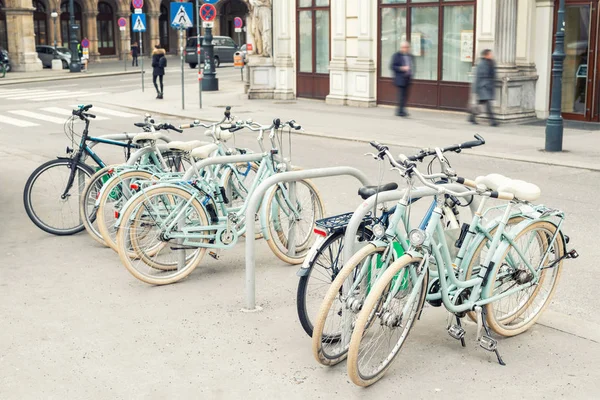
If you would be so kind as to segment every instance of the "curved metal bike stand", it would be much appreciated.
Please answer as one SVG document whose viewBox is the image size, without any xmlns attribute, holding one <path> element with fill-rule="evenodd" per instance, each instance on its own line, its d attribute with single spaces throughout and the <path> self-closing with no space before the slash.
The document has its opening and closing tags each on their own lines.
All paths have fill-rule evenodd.
<svg viewBox="0 0 600 400">
<path fill-rule="evenodd" d="M 196 173 L 196 171 L 200 171 L 206 167 L 212 165 L 221 164 L 225 164 L 243 162 L 256 162 L 261 161 L 263 157 L 263 153 L 254 153 L 250 154 L 226 156 L 210 157 L 196 163 L 194 168 L 188 169 L 182 179 L 183 180 L 188 180 L 192 178 Z"/>
<path fill-rule="evenodd" d="M 363 202 L 354 212 L 348 224 L 344 238 L 344 249 L 343 260 L 349 260 L 355 252 L 356 244 L 356 235 L 363 220 L 367 213 L 373 210 L 376 200 L 377 204 L 392 201 L 399 201 L 404 195 L 406 189 L 393 191 L 381 192 L 376 196 L 372 196 Z M 415 199 L 434 195 L 437 193 L 434 189 L 422 186 L 411 190 L 411 199 Z M 464 192 L 470 190 L 459 184 L 454 183 L 438 185 L 456 192 Z M 471 212 L 475 213 L 479 204 L 479 199 L 475 196 L 470 205 Z"/>
<path fill-rule="evenodd" d="M 248 201 L 245 217 L 245 221 L 254 221 L 257 212 L 260 204 L 267 190 L 271 187 L 279 183 L 288 182 L 293 182 L 304 179 L 328 177 L 347 175 L 355 177 L 363 185 L 370 185 L 367 176 L 361 171 L 353 167 L 338 166 L 340 167 L 334 167 L 287 172 L 277 174 L 268 178 L 258 186 Z M 245 251 L 246 265 L 245 269 L 246 273 L 246 307 L 243 311 L 249 312 L 257 310 L 255 299 L 255 253 L 254 249 L 255 239 L 255 223 L 246 223 L 246 238 Z"/>
</svg>

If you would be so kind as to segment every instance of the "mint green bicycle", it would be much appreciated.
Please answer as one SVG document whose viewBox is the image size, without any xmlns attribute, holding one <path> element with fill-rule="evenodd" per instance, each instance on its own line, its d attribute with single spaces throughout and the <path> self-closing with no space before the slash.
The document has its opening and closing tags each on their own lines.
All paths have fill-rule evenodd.
<svg viewBox="0 0 600 400">
<path fill-rule="evenodd" d="M 260 142 L 265 131 L 270 131 L 271 150 L 257 156 L 259 167 L 250 187 L 244 188 L 245 194 L 243 204 L 231 205 L 219 181 L 208 168 L 205 178 L 167 182 L 160 182 L 142 190 L 133 196 L 123 208 L 118 220 L 117 245 L 121 261 L 132 275 L 146 283 L 158 285 L 174 283 L 188 276 L 201 261 L 207 250 L 217 259 L 220 251 L 232 248 L 246 231 L 246 224 L 256 221 L 245 221 L 245 213 L 249 197 L 263 181 L 272 175 L 292 168 L 289 160 L 281 156 L 276 132 L 282 128 L 301 129 L 292 121 L 283 124 L 277 119 L 272 125 L 264 126 L 249 122 L 242 125 L 248 129 L 259 132 Z M 292 263 L 301 263 L 314 239 L 312 232 L 315 221 L 323 217 L 324 207 L 316 187 L 307 179 L 291 184 L 279 184 L 263 199 L 263 234 L 273 252 L 282 260 Z M 135 257 L 131 257 L 129 250 L 135 252 Z"/>
<path fill-rule="evenodd" d="M 354 322 L 348 349 L 348 372 L 352 381 L 359 386 L 368 386 L 380 380 L 399 353 L 411 329 L 421 313 L 426 300 L 443 304 L 457 324 L 448 323 L 448 334 L 464 343 L 464 330 L 459 320 L 469 312 L 474 312 L 477 323 L 477 338 L 481 347 L 496 354 L 500 364 L 505 365 L 497 350 L 497 341 L 491 337 L 491 331 L 503 336 L 512 336 L 522 333 L 534 324 L 547 305 L 556 287 L 564 260 L 579 256 L 575 250 L 565 251 L 568 239 L 563 232 L 564 213 L 542 206 L 532 206 L 530 202 L 539 199 L 540 191 L 535 185 L 492 174 L 473 181 L 458 177 L 453 171 L 443 166 L 443 174 L 449 180 L 473 188 L 465 192 L 454 192 L 438 185 L 434 185 L 403 155 L 399 163 L 392 159 L 387 148 L 374 144 L 380 152 L 386 154 L 411 184 L 415 177 L 426 186 L 436 190 L 437 204 L 425 228 L 412 230 L 408 235 L 410 246 L 405 253 L 379 275 L 366 297 Z M 444 193 L 459 197 L 476 196 L 482 199 L 470 227 L 464 236 L 457 256 L 452 260 L 441 221 Z M 480 224 L 487 198 L 495 198 L 508 201 L 494 228 L 486 233 Z M 516 207 L 523 207 L 525 218 L 511 226 L 510 222 Z M 438 274 L 434 280 L 428 279 L 432 269 Z M 437 156 L 443 164 L 443 155 Z"/>
</svg>

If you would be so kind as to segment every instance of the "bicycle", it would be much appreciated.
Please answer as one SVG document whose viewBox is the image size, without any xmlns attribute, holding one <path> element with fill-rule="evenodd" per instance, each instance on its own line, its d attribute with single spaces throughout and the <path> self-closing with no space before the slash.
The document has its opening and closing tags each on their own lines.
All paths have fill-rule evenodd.
<svg viewBox="0 0 600 400">
<path fill-rule="evenodd" d="M 106 245 L 117 252 L 115 219 L 120 215 L 121 209 L 133 193 L 151 182 L 155 182 L 160 180 L 164 182 L 181 180 L 184 173 L 183 171 L 170 171 L 166 169 L 154 168 L 143 165 L 131 167 L 121 167 L 119 172 L 115 172 L 113 177 L 104 185 L 100 192 L 95 205 L 98 211 L 98 229 Z M 177 152 L 182 158 L 192 160 L 191 164 L 187 171 L 192 171 L 195 178 L 202 178 L 202 173 L 196 169 L 195 162 L 212 156 L 233 155 L 246 150 L 238 149 L 229 149 L 225 143 L 233 136 L 233 132 L 242 128 L 234 126 L 225 126 L 221 124 L 230 118 L 228 107 L 225 113 L 225 118 L 220 122 L 205 124 L 195 121 L 190 124 L 180 126 L 180 128 L 203 127 L 210 129 L 204 134 L 213 138 L 214 143 L 207 143 L 199 141 L 183 142 L 171 142 L 165 146 L 171 151 Z M 240 171 L 237 166 L 223 165 L 213 168 L 212 172 L 219 178 L 224 180 L 223 188 L 233 201 L 240 199 L 243 195 L 238 189 L 242 185 L 240 182 L 248 183 L 251 169 L 256 171 L 256 165 L 248 165 L 245 171 Z"/>
<path fill-rule="evenodd" d="M 66 149 L 67 156 L 60 156 L 43 164 L 32 172 L 25 185 L 23 195 L 23 201 L 26 212 L 34 224 L 46 232 L 56 235 L 71 235 L 82 231 L 85 227 L 79 215 L 79 200 L 71 201 L 81 195 L 86 182 L 96 172 L 93 167 L 85 163 L 86 159 L 90 158 L 101 168 L 105 167 L 103 160 L 91 149 L 97 144 L 106 144 L 124 148 L 127 158 L 132 149 L 138 149 L 138 145 L 132 143 L 133 134 L 110 135 L 103 137 L 95 137 L 89 136 L 89 128 L 90 120 L 96 117 L 89 112 L 93 105 L 85 105 L 75 110 L 65 124 L 65 132 L 72 142 L 71 146 Z M 74 118 L 82 120 L 85 124 L 80 140 L 75 150 L 75 133 L 73 127 Z M 59 200 L 55 205 L 49 205 L 47 199 Z M 43 199 L 38 202 L 37 195 L 41 195 Z"/>
<path fill-rule="evenodd" d="M 208 168 L 206 179 L 157 184 L 138 193 L 123 207 L 123 212 L 118 221 L 117 241 L 121 260 L 130 273 L 146 283 L 158 285 L 174 283 L 188 276 L 202 259 L 207 249 L 214 250 L 211 255 L 218 260 L 220 251 L 232 248 L 246 231 L 245 211 L 248 199 L 261 182 L 272 175 L 292 168 L 289 159 L 282 158 L 276 144 L 276 131 L 284 128 L 301 129 L 293 120 L 283 123 L 276 119 L 270 126 L 264 126 L 251 122 L 244 123 L 244 127 L 259 132 L 258 141 L 262 142 L 264 131 L 270 131 L 271 151 L 256 155 L 260 160 L 256 176 L 241 207 L 230 208 L 217 180 Z M 301 262 L 311 244 L 313 224 L 324 214 L 324 206 L 314 185 L 307 179 L 296 183 L 294 202 L 290 193 L 291 185 L 279 184 L 265 199 L 263 205 L 266 209 L 263 233 L 268 242 L 276 239 L 290 246 L 287 240 L 292 230 L 297 230 L 294 253 L 290 254 L 287 250 L 271 244 L 270 247 L 279 258 Z M 133 259 L 128 256 L 129 247 L 135 250 L 137 258 Z M 303 230 L 297 227 L 303 222 L 311 229 Z"/>
<path fill-rule="evenodd" d="M 325 295 L 322 291 L 328 289 L 344 264 L 342 257 L 344 247 L 344 238 L 347 226 L 353 213 L 346 213 L 317 221 L 314 231 L 318 238 L 297 274 L 300 278 L 298 283 L 296 303 L 298 316 L 301 324 L 306 333 L 312 337 L 313 329 L 313 320 L 318 314 L 320 304 Z M 389 221 L 396 211 L 396 207 L 389 208 L 384 204 L 381 210 L 381 216 L 377 217 L 377 208 L 363 219 L 356 237 L 356 242 L 365 244 L 374 238 L 373 229 L 384 230 L 388 228 Z M 460 226 L 458 206 L 466 207 L 470 204 L 462 204 L 455 197 L 446 195 L 446 204 L 444 208 L 444 215 L 448 229 L 457 230 Z M 358 192 L 359 197 L 365 200 L 380 193 L 398 189 L 398 183 L 392 182 L 384 185 L 361 187 Z M 437 155 L 429 149 L 422 149 L 416 154 L 408 158 L 413 161 L 424 162 L 425 158 Z M 453 145 L 442 149 L 442 153 L 449 152 L 460 153 L 464 145 Z M 477 143 L 472 143 L 470 147 L 475 147 L 485 144 L 485 140 L 480 136 L 476 134 Z M 428 169 L 432 168 L 433 159 L 428 165 Z M 308 293 L 313 301 L 308 301 Z M 401 251 L 397 247 L 396 254 Z M 382 160 L 379 156 L 375 160 Z M 417 199 L 412 199 L 411 203 Z"/>
<path fill-rule="evenodd" d="M 426 228 L 412 230 L 408 236 L 410 246 L 407 253 L 391 264 L 373 285 L 357 316 L 348 351 L 348 372 L 352 381 L 359 386 L 368 386 L 380 380 L 398 354 L 422 310 L 426 297 L 441 297 L 441 303 L 449 312 L 448 333 L 464 344 L 464 329 L 459 321 L 470 311 L 475 311 L 477 323 L 477 339 L 481 347 L 496 354 L 499 363 L 505 365 L 497 349 L 497 341 L 491 337 L 491 330 L 503 336 L 513 336 L 523 332 L 535 323 L 554 292 L 564 259 L 578 257 L 576 250 L 566 252 L 567 238 L 561 230 L 565 213 L 542 206 L 532 206 L 530 202 L 537 200 L 541 193 L 537 186 L 523 181 L 516 181 L 494 174 L 472 181 L 458 176 L 451 170 L 443 166 L 443 174 L 450 180 L 466 186 L 471 190 L 460 193 L 431 184 L 426 176 L 419 172 L 415 164 L 403 156 L 396 163 L 385 147 L 375 144 L 411 183 L 415 177 L 426 186 L 436 190 L 436 206 Z M 455 259 L 451 258 L 441 223 L 442 205 L 441 195 L 448 193 L 458 197 L 479 196 L 481 201 Z M 483 247 L 477 239 L 489 241 L 479 230 L 484 229 L 480 223 L 488 197 L 508 201 L 484 256 L 474 254 Z M 514 206 L 524 206 L 528 217 L 507 230 Z M 437 286 L 428 285 L 430 267 L 437 271 Z M 510 303 L 507 310 L 500 306 L 512 295 L 517 295 L 517 302 Z M 473 260 L 477 261 L 477 276 L 467 276 L 465 271 L 472 270 Z M 541 284 L 550 283 L 549 289 L 541 291 Z M 451 324 L 451 318 L 456 318 L 456 324 Z"/>
</svg>

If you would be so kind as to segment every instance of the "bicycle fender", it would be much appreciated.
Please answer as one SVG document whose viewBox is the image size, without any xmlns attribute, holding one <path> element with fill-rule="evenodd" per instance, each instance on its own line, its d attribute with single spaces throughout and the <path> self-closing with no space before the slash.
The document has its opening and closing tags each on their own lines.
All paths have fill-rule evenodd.
<svg viewBox="0 0 600 400">
<path fill-rule="evenodd" d="M 303 263 L 298 271 L 296 275 L 300 277 L 308 275 L 310 271 L 310 267 L 314 261 L 317 255 L 318 251 L 321 246 L 329 237 L 329 235 L 325 237 L 320 235 L 316 235 L 318 236 L 315 242 L 311 247 Z"/>
<path fill-rule="evenodd" d="M 264 196 L 263 195 L 263 200 L 260 206 L 259 212 L 258 212 L 261 230 L 263 234 L 265 241 L 271 240 L 269 233 L 268 227 L 269 215 L 269 210 L 267 210 L 267 205 L 268 201 L 264 201 L 265 199 L 269 199 L 273 194 L 279 187 L 278 183 L 267 190 Z M 270 216 L 275 216 L 276 210 L 271 210 L 272 215 Z"/>
</svg>

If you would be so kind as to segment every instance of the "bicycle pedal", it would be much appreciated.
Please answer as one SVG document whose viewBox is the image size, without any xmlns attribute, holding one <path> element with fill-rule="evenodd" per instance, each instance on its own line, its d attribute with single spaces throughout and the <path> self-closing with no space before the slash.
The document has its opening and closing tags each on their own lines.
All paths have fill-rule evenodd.
<svg viewBox="0 0 600 400">
<path fill-rule="evenodd" d="M 448 328 L 448 332 L 450 336 L 457 340 L 461 340 L 464 338 L 465 334 L 465 329 L 460 326 L 456 325 L 453 325 Z"/>
<path fill-rule="evenodd" d="M 575 259 L 579 257 L 579 256 L 578 252 L 574 249 L 573 249 L 567 253 L 567 258 L 570 259 Z"/>
<path fill-rule="evenodd" d="M 492 352 L 496 351 L 498 342 L 494 339 L 486 335 L 484 335 L 480 338 L 479 342 L 480 348 L 481 346 L 484 350 Z"/>
<path fill-rule="evenodd" d="M 210 251 L 209 254 L 210 256 L 216 260 L 219 260 L 220 259 L 220 255 L 219 253 L 214 251 Z"/>
</svg>

